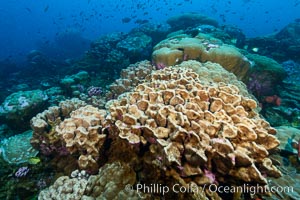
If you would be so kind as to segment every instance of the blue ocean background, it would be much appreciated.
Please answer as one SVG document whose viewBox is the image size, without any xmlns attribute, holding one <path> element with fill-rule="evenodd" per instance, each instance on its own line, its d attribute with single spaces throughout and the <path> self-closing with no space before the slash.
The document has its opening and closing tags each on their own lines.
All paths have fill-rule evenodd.
<svg viewBox="0 0 300 200">
<path fill-rule="evenodd" d="M 241 28 L 247 37 L 254 37 L 262 35 L 271 34 L 279 30 L 295 19 L 300 17 L 300 0 L 294 0 L 283 1 L 279 0 L 217 0 L 211 1 L 197 0 L 164 0 L 126 1 L 120 0 L 116 1 L 108 0 L 62 0 L 58 1 L 44 0 L 34 1 L 36 0 L 10 0 L 10 1 L 0 1 L 0 60 L 10 58 L 16 62 L 22 62 L 30 50 L 37 48 L 38 44 L 54 42 L 56 35 L 65 31 L 76 31 L 83 37 L 89 40 L 93 40 L 102 35 L 116 31 L 122 31 L 127 32 L 138 25 L 133 22 L 137 19 L 148 20 L 152 22 L 157 22 L 164 21 L 171 16 L 186 12 L 194 12 L 209 16 L 217 20 L 222 24 L 236 25 L 237 27 Z M 122 19 L 126 17 L 133 18 L 129 23 L 122 23 Z M 89 48 L 84 45 L 77 50 L 83 48 Z"/>
</svg>

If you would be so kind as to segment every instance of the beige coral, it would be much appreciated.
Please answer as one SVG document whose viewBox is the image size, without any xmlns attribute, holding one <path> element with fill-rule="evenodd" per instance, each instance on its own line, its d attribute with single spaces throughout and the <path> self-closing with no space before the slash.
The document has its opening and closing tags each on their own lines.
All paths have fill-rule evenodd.
<svg viewBox="0 0 300 200">
<path fill-rule="evenodd" d="M 83 197 L 88 181 L 84 179 L 70 178 L 67 176 L 62 176 L 57 179 L 53 185 L 48 188 L 41 191 L 38 199 L 43 200 L 79 200 Z"/>
<path fill-rule="evenodd" d="M 182 35 L 174 36 L 166 39 L 162 41 L 155 46 L 153 51 L 152 58 L 153 62 L 158 66 L 162 65 L 167 66 L 172 66 L 180 63 L 187 60 L 196 60 L 201 62 L 205 62 L 209 61 L 220 64 L 227 70 L 233 73 L 242 80 L 246 76 L 250 68 L 250 63 L 246 57 L 236 48 L 233 46 L 224 44 L 220 41 L 212 37 L 210 38 L 204 34 L 200 34 L 193 38 L 189 36 L 182 37 Z"/>
<path fill-rule="evenodd" d="M 125 190 L 125 185 L 134 185 L 136 181 L 136 177 L 135 173 L 127 164 L 116 162 L 117 163 L 107 164 L 100 169 L 98 175 L 94 175 L 89 178 L 89 182 L 87 186 L 86 194 L 91 197 L 99 199 L 121 199 L 122 195 L 127 196 L 128 197 L 124 199 L 137 199 L 138 195 L 136 191 L 132 190 L 132 191 Z M 142 196 L 144 194 L 139 194 Z"/>
<path fill-rule="evenodd" d="M 236 181 L 255 182 L 262 184 L 268 184 L 259 169 L 269 170 L 271 176 L 280 175 L 270 160 L 265 161 L 271 150 L 277 147 L 279 143 L 274 134 L 274 129 L 266 122 L 258 116 L 256 109 L 256 101 L 242 95 L 238 87 L 222 82 L 217 83 L 201 81 L 201 77 L 190 69 L 166 68 L 167 69 L 152 72 L 151 76 L 146 76 L 146 82 L 139 85 L 131 92 L 113 103 L 110 109 L 109 119 L 114 121 L 119 132 L 119 137 L 138 148 L 149 144 L 154 157 L 160 156 L 162 169 L 168 170 L 162 166 L 177 167 L 175 171 L 183 177 L 188 177 L 192 180 L 203 176 L 203 169 L 209 170 L 216 174 L 219 181 L 224 180 L 224 176 L 231 175 Z M 265 142 L 262 138 L 269 138 Z M 133 113 L 131 107 L 135 108 Z"/>
<path fill-rule="evenodd" d="M 31 120 L 31 127 L 33 130 L 33 138 L 32 136 L 30 143 L 31 141 L 32 146 L 39 150 L 41 149 L 41 145 L 48 146 L 46 147 L 55 146 L 58 141 L 60 140 L 55 129 L 56 125 L 58 125 L 62 120 L 63 119 L 69 117 L 71 112 L 81 107 L 86 105 L 86 103 L 76 98 L 60 102 L 58 106 L 49 107 L 48 109 L 43 112 L 38 114 L 34 117 Z"/>
<path fill-rule="evenodd" d="M 136 181 L 136 176 L 134 171 L 126 164 L 118 162 L 114 162 L 116 163 L 107 164 L 102 167 L 97 175 L 92 175 L 87 179 L 75 177 L 76 178 L 70 178 L 66 176 L 59 177 L 50 187 L 45 189 L 41 191 L 38 198 L 42 200 L 79 200 L 84 199 L 88 200 L 103 199 L 119 200 L 128 199 L 139 199 L 142 197 L 148 198 L 148 194 L 143 194 L 140 190 L 138 193 L 135 189 L 129 190 L 124 187 L 128 184 L 130 185 L 134 185 Z"/>
<path fill-rule="evenodd" d="M 122 76 L 109 86 L 110 90 L 109 91 L 106 95 L 106 98 L 109 99 L 115 98 L 124 93 L 129 91 L 140 83 L 147 75 L 151 73 L 151 72 L 154 68 L 151 64 L 150 62 L 145 60 L 134 64 L 129 65 L 127 68 L 122 70 L 120 76 Z"/>
<path fill-rule="evenodd" d="M 106 110 L 100 110 L 92 106 L 88 105 L 80 108 L 74 111 L 70 114 L 70 118 L 66 119 L 57 126 L 56 129 L 58 136 L 63 140 L 68 151 L 72 154 L 78 154 L 80 155 L 78 164 L 81 169 L 90 169 L 97 170 L 98 166 L 96 162 L 106 137 L 106 135 L 102 133 L 102 128 L 105 122 Z"/>
<path fill-rule="evenodd" d="M 224 69 L 220 64 L 211 62 L 210 61 L 203 63 L 193 60 L 188 60 L 190 61 L 185 61 L 179 64 L 180 65 L 176 65 L 173 67 L 182 68 L 193 69 L 193 71 L 197 73 L 201 79 L 201 83 L 206 84 L 208 85 L 210 82 L 219 83 L 224 83 L 219 86 L 223 90 L 228 93 L 237 93 L 237 92 L 242 95 L 242 102 L 243 106 L 248 107 L 252 109 L 256 108 L 257 106 L 254 96 L 248 93 L 246 85 L 242 82 L 232 73 Z M 230 87 L 226 86 L 230 83 Z M 247 98 L 244 100 L 243 96 Z"/>
</svg>

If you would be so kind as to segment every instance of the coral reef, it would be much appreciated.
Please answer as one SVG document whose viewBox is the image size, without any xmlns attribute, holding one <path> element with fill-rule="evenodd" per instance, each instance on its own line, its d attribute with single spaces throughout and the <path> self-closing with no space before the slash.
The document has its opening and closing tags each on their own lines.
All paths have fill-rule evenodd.
<svg viewBox="0 0 300 200">
<path fill-rule="evenodd" d="M 281 100 L 280 106 L 265 106 L 264 111 L 264 115 L 269 122 L 274 126 L 278 126 L 287 125 L 298 128 L 300 127 L 300 95 L 299 84 L 300 86 L 299 77 L 299 63 L 290 60 L 282 63 L 282 65 L 287 75 L 282 81 L 282 83 L 275 88 L 273 84 L 271 87 L 277 89 L 277 96 L 279 96 Z"/>
<path fill-rule="evenodd" d="M 153 44 L 157 44 L 160 41 L 166 38 L 167 35 L 170 31 L 170 26 L 166 23 L 161 22 L 157 23 L 152 22 L 148 22 L 148 23 L 141 24 L 141 25 L 131 30 L 131 33 L 137 32 L 141 32 L 151 37 L 153 42 Z"/>
<path fill-rule="evenodd" d="M 19 130 L 23 131 L 30 127 L 28 121 L 35 115 L 43 110 L 47 105 L 48 96 L 44 92 L 40 90 L 32 90 L 30 91 L 21 91 L 13 93 L 6 98 L 0 107 L 0 119 L 4 121 L 11 129 Z"/>
<path fill-rule="evenodd" d="M 283 68 L 287 74 L 287 76 L 284 80 L 284 83 L 289 84 L 296 84 L 300 82 L 300 76 L 299 78 L 300 70 L 300 64 L 292 60 L 288 60 L 284 62 L 283 61 L 282 66 Z"/>
<path fill-rule="evenodd" d="M 89 179 L 86 192 L 90 196 L 95 198 L 114 199 L 140 199 L 140 195 L 134 190 L 126 190 L 125 185 L 133 185 L 136 181 L 136 175 L 132 168 L 128 164 L 116 162 L 115 163 L 107 164 L 100 169 L 98 175 L 92 175 Z"/>
<path fill-rule="evenodd" d="M 24 68 L 23 71 L 24 75 L 30 75 L 30 73 L 35 74 L 40 76 L 44 76 L 48 74 L 46 73 L 55 73 L 56 67 L 51 61 L 51 59 L 43 52 L 39 50 L 31 50 L 27 55 L 27 61 L 28 65 L 25 70 Z"/>
<path fill-rule="evenodd" d="M 29 173 L 30 169 L 26 166 L 27 167 L 21 167 L 16 171 L 14 175 L 16 176 L 14 177 L 20 178 L 24 177 Z"/>
<path fill-rule="evenodd" d="M 102 59 L 104 58 L 105 60 L 107 52 L 113 49 L 114 49 L 118 42 L 124 39 L 125 39 L 126 35 L 125 33 L 119 32 L 114 32 L 116 33 L 111 33 L 103 36 L 94 41 L 91 45 L 91 49 L 88 51 L 87 56 L 94 58 L 98 60 Z"/>
<path fill-rule="evenodd" d="M 246 37 L 242 31 L 242 30 L 234 26 L 226 25 L 222 25 L 221 27 L 217 27 L 210 25 L 198 25 L 200 26 L 196 26 L 188 28 L 181 32 L 189 35 L 193 37 L 198 35 L 199 34 L 203 34 L 208 35 L 214 38 L 217 38 L 221 40 L 225 43 L 228 44 L 233 45 L 239 48 L 244 48 L 245 42 Z"/>
<path fill-rule="evenodd" d="M 10 137 L 7 139 L 2 140 L 0 143 L 0 153 L 4 160 L 10 164 L 19 164 L 28 162 L 28 161 L 31 157 L 35 157 L 38 153 L 38 151 L 33 148 L 30 144 L 30 140 L 32 136 L 32 131 L 25 131 L 27 132 Z"/>
<path fill-rule="evenodd" d="M 2 124 L 1 126 L 0 124 L 0 141 L 3 139 L 7 138 L 14 135 L 14 133 L 6 124 Z"/>
<path fill-rule="evenodd" d="M 31 124 L 34 134 L 31 140 L 31 144 L 45 156 L 64 156 L 67 160 L 69 155 L 78 159 L 78 164 L 81 169 L 87 169 L 93 171 L 98 169 L 97 161 L 100 153 L 99 152 L 107 135 L 101 134 L 102 125 L 106 112 L 91 106 L 86 106 L 84 102 L 77 99 L 67 100 L 68 101 L 61 102 L 59 106 L 50 107 L 49 109 L 39 114 L 31 120 Z"/>
<path fill-rule="evenodd" d="M 58 102 L 64 101 L 66 98 L 67 97 L 63 95 L 64 93 L 63 89 L 60 87 L 52 87 L 50 88 L 45 90 L 45 92 L 49 98 L 48 101 L 50 106 L 57 105 L 60 103 Z"/>
<path fill-rule="evenodd" d="M 103 92 L 101 87 L 98 87 L 92 86 L 87 89 L 88 96 L 92 97 L 93 96 L 100 96 Z"/>
<path fill-rule="evenodd" d="M 28 53 L 27 67 L 20 69 L 8 60 L 0 62 L 11 69 L 2 68 L 8 75 L 2 74 L 0 99 L 4 101 L 0 107 L 0 180 L 0 199 L 33 199 L 40 190 L 39 199 L 216 199 L 290 199 L 299 197 L 300 128 L 299 51 L 299 19 L 272 36 L 247 39 L 240 29 L 226 25 L 218 26 L 217 21 L 195 13 L 186 13 L 171 18 L 165 23 L 152 23 L 145 19 L 136 19 L 134 23 L 140 25 L 127 33 L 113 33 L 102 36 L 91 44 L 90 48 L 80 60 L 72 59 L 51 58 L 36 49 Z M 211 192 L 207 185 L 237 187 L 241 186 L 254 187 L 286 186 L 290 185 L 295 189 L 291 192 L 273 192 L 251 194 L 247 192 Z M 159 187 L 174 187 L 191 188 L 193 192 L 169 191 L 165 194 L 160 191 L 141 191 L 138 187 L 155 187 L 155 183 Z M 76 34 L 67 39 L 67 33 L 56 38 L 67 48 L 78 45 L 69 41 L 75 38 L 85 42 Z M 74 55 L 84 50 L 80 48 L 68 53 Z M 30 125 L 33 130 L 18 134 L 28 129 Z M 74 97 L 78 99 L 65 100 Z"/>
<path fill-rule="evenodd" d="M 272 35 L 260 37 L 250 38 L 246 41 L 248 47 L 247 49 L 251 52 L 253 52 L 252 49 L 257 49 L 257 53 L 270 57 L 280 62 L 290 59 L 300 62 L 299 56 L 300 52 L 300 21 L 296 19 L 295 21 L 289 24 L 277 33 Z"/>
<path fill-rule="evenodd" d="M 272 95 L 277 94 L 277 89 L 275 86 L 281 83 L 284 78 L 286 77 L 286 73 L 283 67 L 278 63 L 274 60 L 265 56 L 263 56 L 255 54 L 247 54 L 248 59 L 252 61 L 253 62 L 253 66 L 250 71 L 250 76 L 249 74 L 248 80 L 246 80 L 248 87 L 249 90 L 258 98 L 260 98 L 264 96 L 268 96 Z"/>
<path fill-rule="evenodd" d="M 294 155 L 298 156 L 299 150 L 300 149 L 296 148 L 294 144 L 296 144 L 299 142 L 300 138 L 300 130 L 296 128 L 288 126 L 279 126 L 281 127 L 276 127 L 277 133 L 277 137 L 280 142 L 280 144 L 279 148 L 282 154 Z"/>
<path fill-rule="evenodd" d="M 152 48 L 152 38 L 141 32 L 137 32 L 135 33 L 129 34 L 125 39 L 120 41 L 116 46 L 116 48 L 126 55 L 129 59 L 131 64 L 132 63 L 136 62 L 144 59 L 148 59 L 151 54 Z"/>
<path fill-rule="evenodd" d="M 109 78 L 113 81 L 122 69 L 126 68 L 130 64 L 144 59 L 148 59 L 151 57 L 152 47 L 152 39 L 151 35 L 155 33 L 155 29 L 148 33 L 150 29 L 145 27 L 146 28 L 136 29 L 127 34 L 118 32 L 109 34 L 101 37 L 91 44 L 90 50 L 86 53 L 85 57 L 74 66 L 74 69 L 81 70 L 85 70 L 89 72 L 95 72 L 99 74 L 103 79 L 107 80 L 109 74 Z"/>
<path fill-rule="evenodd" d="M 190 60 L 196 60 L 201 62 L 205 62 L 209 61 L 217 63 L 221 65 L 227 70 L 235 74 L 239 79 L 243 79 L 246 75 L 250 68 L 250 62 L 244 55 L 240 53 L 238 49 L 233 46 L 224 44 L 219 40 L 208 35 L 203 34 L 199 34 L 193 38 L 186 35 L 177 35 L 166 39 L 157 44 L 154 48 L 152 56 L 153 63 L 157 66 L 162 65 L 169 66 L 179 64 L 183 61 Z"/>
<path fill-rule="evenodd" d="M 270 127 L 269 123 L 259 117 L 255 109 L 257 105 L 254 100 L 241 96 L 237 87 L 233 85 L 222 83 L 211 83 L 207 85 L 201 83 L 197 74 L 190 70 L 185 69 L 165 68 L 164 70 L 156 71 L 146 78 L 146 82 L 139 85 L 125 96 L 110 104 L 110 115 L 107 119 L 115 123 L 121 139 L 125 140 L 130 147 L 135 149 L 140 153 L 149 148 L 149 153 L 142 153 L 148 160 L 152 160 L 151 165 L 157 163 L 164 172 L 176 180 L 199 185 L 213 183 L 208 173 L 212 173 L 218 182 L 228 182 L 229 177 L 232 184 L 237 184 L 241 182 L 268 184 L 263 174 L 276 177 L 281 175 L 268 157 L 270 151 L 278 146 L 279 142 L 274 135 L 276 130 Z"/>
<path fill-rule="evenodd" d="M 300 188 L 299 181 L 300 177 L 299 173 L 296 172 L 294 167 L 290 166 L 288 167 L 284 167 L 284 172 L 283 176 L 277 179 L 274 178 L 270 178 L 269 185 L 270 187 L 277 188 L 282 188 L 284 185 L 284 189 L 283 190 L 279 190 L 273 195 L 271 197 L 267 197 L 266 200 L 270 200 L 287 199 L 299 199 L 300 197 L 300 193 L 299 186 Z"/>
<path fill-rule="evenodd" d="M 136 182 L 136 177 L 135 173 L 127 164 L 121 163 L 117 163 L 107 164 L 99 170 L 99 174 L 90 176 L 88 179 L 70 178 L 67 176 L 63 176 L 57 179 L 53 185 L 46 189 L 42 191 L 39 195 L 39 199 L 44 200 L 77 199 L 88 199 L 92 200 L 97 199 L 109 199 L 113 200 L 132 199 L 140 199 L 142 194 L 138 194 L 135 190 L 125 190 L 125 187 L 127 184 L 132 185 Z M 147 196 L 143 194 L 144 197 L 148 197 Z"/>
<path fill-rule="evenodd" d="M 62 87 L 63 90 L 65 91 L 66 95 L 77 97 L 85 90 L 85 87 L 90 80 L 90 78 L 88 72 L 84 71 L 81 71 L 76 74 L 64 77 L 61 81 L 60 83 Z"/>
<path fill-rule="evenodd" d="M 282 63 L 282 65 L 287 74 L 287 76 L 283 81 L 282 87 L 279 91 L 280 97 L 282 97 L 284 101 L 283 100 L 283 105 L 292 109 L 296 109 L 300 110 L 300 99 L 299 92 L 300 80 L 299 76 L 300 70 L 300 64 L 296 62 L 292 61 L 287 61 Z"/>
<path fill-rule="evenodd" d="M 280 144 L 275 135 L 277 131 L 258 115 L 256 101 L 252 99 L 241 82 L 238 86 L 230 84 L 240 82 L 235 78 L 231 79 L 232 75 L 217 64 L 208 62 L 204 64 L 194 61 L 187 61 L 177 66 L 169 67 L 155 71 L 148 75 L 144 74 L 145 82 L 138 82 L 116 100 L 111 100 L 106 105 L 109 109 L 109 113 L 91 106 L 86 106 L 78 108 L 56 124 L 54 133 L 57 142 L 69 153 L 64 160 L 76 159 L 79 169 L 84 169 L 91 173 L 95 172 L 102 163 L 118 161 L 128 163 L 132 172 L 130 184 L 135 185 L 139 182 L 151 183 L 156 182 L 170 186 L 177 184 L 184 186 L 192 185 L 203 192 L 193 194 L 168 194 L 168 197 L 189 198 L 196 199 L 197 197 L 216 199 L 220 198 L 217 193 L 210 193 L 202 188 L 204 184 L 224 184 L 239 185 L 243 183 L 267 185 L 267 181 L 265 175 L 273 177 L 280 177 L 281 173 L 272 163 L 269 154 Z M 100 175 L 90 176 L 88 180 L 75 176 L 71 179 L 67 177 L 62 177 L 48 189 L 41 193 L 39 197 L 57 199 L 60 192 L 72 196 L 72 192 L 83 198 L 84 195 L 95 198 L 102 197 L 112 198 L 112 194 L 117 200 L 124 191 L 124 185 L 118 183 L 109 190 L 102 182 L 107 177 L 114 177 L 112 182 L 121 181 L 112 174 L 101 174 L 101 170 L 109 170 L 108 164 L 100 169 Z M 211 73 L 204 73 L 208 69 L 212 69 Z M 151 66 L 148 62 L 142 62 L 147 66 Z M 219 77 L 224 76 L 224 83 Z M 107 155 L 107 160 L 100 157 Z M 74 188 L 69 190 L 64 187 Z M 118 163 L 118 168 L 122 168 Z"/>
</svg>

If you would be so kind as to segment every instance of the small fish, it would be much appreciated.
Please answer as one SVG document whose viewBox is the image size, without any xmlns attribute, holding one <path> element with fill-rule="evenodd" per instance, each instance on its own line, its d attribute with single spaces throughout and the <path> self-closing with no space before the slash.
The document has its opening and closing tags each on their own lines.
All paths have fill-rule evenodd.
<svg viewBox="0 0 300 200">
<path fill-rule="evenodd" d="M 131 18 L 127 17 L 126 17 L 122 19 L 122 23 L 129 23 L 131 20 Z"/>
<path fill-rule="evenodd" d="M 32 12 L 30 8 L 26 8 L 26 9 L 30 14 Z"/>
<path fill-rule="evenodd" d="M 40 158 L 36 157 L 32 157 L 28 159 L 28 163 L 34 165 L 35 165 L 41 162 Z"/>
<path fill-rule="evenodd" d="M 259 48 L 255 47 L 253 48 L 252 49 L 253 52 L 258 52 L 259 50 Z"/>
<path fill-rule="evenodd" d="M 47 12 L 49 8 L 49 5 L 48 5 L 44 8 L 44 12 Z"/>
</svg>

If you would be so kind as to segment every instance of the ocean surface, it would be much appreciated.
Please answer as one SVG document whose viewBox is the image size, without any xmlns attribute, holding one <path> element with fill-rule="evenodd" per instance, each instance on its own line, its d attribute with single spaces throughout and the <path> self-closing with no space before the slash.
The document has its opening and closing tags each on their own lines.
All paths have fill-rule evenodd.
<svg viewBox="0 0 300 200">
<path fill-rule="evenodd" d="M 300 34 L 300 0 L 281 1 L 277 0 L 138 0 L 134 1 L 110 0 L 61 0 L 57 1 L 43 0 L 10 0 L 0 1 L 0 199 L 195 199 L 300 199 Z"/>
</svg>

